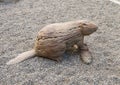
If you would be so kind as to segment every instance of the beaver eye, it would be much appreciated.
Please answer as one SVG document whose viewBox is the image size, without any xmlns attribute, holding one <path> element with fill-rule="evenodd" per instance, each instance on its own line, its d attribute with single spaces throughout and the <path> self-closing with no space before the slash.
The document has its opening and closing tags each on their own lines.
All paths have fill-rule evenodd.
<svg viewBox="0 0 120 85">
<path fill-rule="evenodd" d="M 83 25 L 88 25 L 85 23 L 83 23 Z"/>
</svg>

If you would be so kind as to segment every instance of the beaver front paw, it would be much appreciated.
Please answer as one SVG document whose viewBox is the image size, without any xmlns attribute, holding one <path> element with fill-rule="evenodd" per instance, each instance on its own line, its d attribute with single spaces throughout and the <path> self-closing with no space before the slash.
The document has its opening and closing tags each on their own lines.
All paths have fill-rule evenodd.
<svg viewBox="0 0 120 85">
<path fill-rule="evenodd" d="M 81 59 L 83 62 L 83 63 L 87 64 L 91 64 L 93 60 L 91 52 L 86 50 L 87 51 L 83 50 L 85 51 L 81 51 L 80 54 Z"/>
</svg>

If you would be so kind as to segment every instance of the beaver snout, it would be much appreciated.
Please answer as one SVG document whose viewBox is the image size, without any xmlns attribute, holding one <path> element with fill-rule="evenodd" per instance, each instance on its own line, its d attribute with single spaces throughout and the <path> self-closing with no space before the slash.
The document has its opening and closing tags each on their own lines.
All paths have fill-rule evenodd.
<svg viewBox="0 0 120 85">
<path fill-rule="evenodd" d="M 90 28 L 94 31 L 96 31 L 98 28 L 98 26 L 94 24 L 90 24 Z"/>
<path fill-rule="evenodd" d="M 91 33 L 90 34 L 94 32 L 98 29 L 98 26 L 94 24 L 90 24 L 89 26 L 89 30 Z"/>
</svg>

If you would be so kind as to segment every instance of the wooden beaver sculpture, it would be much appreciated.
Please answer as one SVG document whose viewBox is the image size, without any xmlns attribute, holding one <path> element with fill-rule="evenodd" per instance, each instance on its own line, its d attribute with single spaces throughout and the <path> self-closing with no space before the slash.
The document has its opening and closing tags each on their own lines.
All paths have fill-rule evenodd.
<svg viewBox="0 0 120 85">
<path fill-rule="evenodd" d="M 51 59 L 56 61 L 60 61 L 62 58 L 63 53 L 67 50 L 72 49 L 70 48 L 76 47 L 79 51 L 82 61 L 87 64 L 91 63 L 92 59 L 91 53 L 90 52 L 86 44 L 84 44 L 84 36 L 90 35 L 91 34 L 96 31 L 98 27 L 93 23 L 89 21 L 81 20 L 77 20 L 79 21 L 73 21 L 61 23 L 56 23 L 48 25 L 42 28 L 39 32 L 37 36 L 37 38 L 35 42 L 34 48 L 31 50 L 23 53 L 19 55 L 15 58 L 11 60 L 6 64 L 10 65 L 8 64 L 13 64 L 18 63 L 24 60 L 34 56 L 39 56 Z"/>
</svg>

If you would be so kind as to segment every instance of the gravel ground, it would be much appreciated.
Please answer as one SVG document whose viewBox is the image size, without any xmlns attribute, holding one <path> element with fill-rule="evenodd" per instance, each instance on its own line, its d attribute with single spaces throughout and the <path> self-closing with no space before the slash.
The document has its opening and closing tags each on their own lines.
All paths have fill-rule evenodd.
<svg viewBox="0 0 120 85">
<path fill-rule="evenodd" d="M 22 0 L 15 4 L 14 3 L 8 4 L 1 3 L 0 6 L 0 85 L 120 85 L 120 29 L 120 5 L 113 3 L 108 0 Z M 63 22 L 73 20 L 77 20 L 79 19 L 86 19 L 91 20 L 98 24 L 99 28 L 96 33 L 92 34 L 92 35 L 85 38 L 85 42 L 87 43 L 89 47 L 92 52 L 94 59 L 92 64 L 90 65 L 86 65 L 82 63 L 78 55 L 65 55 L 64 59 L 61 63 L 57 63 L 53 61 L 47 59 L 35 57 L 15 65 L 7 66 L 6 63 L 7 62 L 11 59 L 15 57 L 20 53 L 29 50 L 33 47 L 35 38 L 37 34 L 37 33 L 41 28 L 47 24 L 58 22 Z"/>
</svg>

